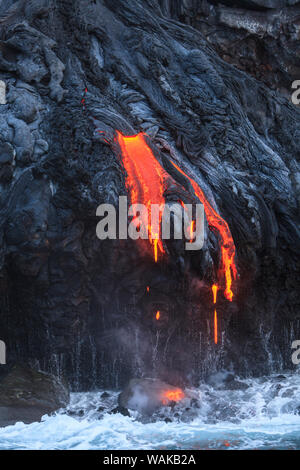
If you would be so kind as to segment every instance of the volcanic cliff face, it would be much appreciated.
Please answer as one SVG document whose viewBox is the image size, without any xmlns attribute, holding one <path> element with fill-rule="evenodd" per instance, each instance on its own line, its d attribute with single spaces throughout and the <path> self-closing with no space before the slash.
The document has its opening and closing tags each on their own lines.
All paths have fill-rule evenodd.
<svg viewBox="0 0 300 470">
<path fill-rule="evenodd" d="M 181 21 L 198 29 L 217 52 L 223 60 L 252 75 L 280 93 L 290 100 L 293 81 L 299 80 L 300 72 L 299 42 L 300 24 L 300 5 L 299 0 L 196 0 L 160 0 L 161 7 L 165 15 Z"/>
<path fill-rule="evenodd" d="M 299 303 L 297 288 L 299 234 L 297 230 L 297 191 L 299 184 L 297 166 L 300 144 L 300 111 L 278 93 L 222 60 L 200 32 L 174 19 L 178 13 L 165 10 L 167 2 L 141 0 L 55 0 L 0 1 L 0 79 L 6 83 L 6 104 L 0 105 L 1 299 L 0 338 L 6 342 L 8 362 L 27 361 L 45 370 L 66 374 L 75 389 L 99 386 L 120 386 L 132 376 L 156 376 L 173 384 L 195 383 L 211 372 L 226 367 L 242 374 L 260 374 L 291 367 L 291 342 L 300 337 Z M 205 244 L 201 251 L 185 251 L 181 241 L 171 241 L 159 250 L 156 263 L 152 250 L 142 250 L 134 240 L 99 240 L 96 236 L 96 207 L 103 202 L 118 205 L 119 195 L 130 195 L 127 172 L 118 137 L 143 135 L 143 141 L 170 183 L 164 190 L 170 200 L 195 201 L 202 190 L 206 215 Z M 226 225 L 234 243 L 236 276 L 232 276 L 232 299 L 226 293 L 226 275 L 222 262 L 224 240 L 208 216 L 215 213 Z M 214 310 L 218 308 L 218 343 L 214 341 Z M 219 285 L 217 302 L 214 306 L 212 285 Z"/>
</svg>

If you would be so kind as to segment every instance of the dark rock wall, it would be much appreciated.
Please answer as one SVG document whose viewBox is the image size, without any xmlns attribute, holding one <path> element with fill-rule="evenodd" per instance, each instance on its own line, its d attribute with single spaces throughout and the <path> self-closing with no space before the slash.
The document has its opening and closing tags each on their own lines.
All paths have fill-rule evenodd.
<svg viewBox="0 0 300 470">
<path fill-rule="evenodd" d="M 295 80 L 299 80 L 300 72 L 300 4 L 298 0 L 224 0 L 220 2 L 212 0 L 161 0 L 160 4 L 164 14 L 181 21 L 198 29 L 221 57 L 225 61 L 250 74 L 265 83 L 269 87 L 278 91 L 289 100 L 292 93 L 292 84 Z"/>
<path fill-rule="evenodd" d="M 40 372 L 31 369 L 17 364 L 0 380 L 0 426 L 5 426 L 12 425 L 18 422 L 30 423 L 41 420 L 42 416 L 46 414 L 50 414 L 67 405 L 70 398 L 68 388 L 65 383 L 61 383 L 56 377 Z"/>
<path fill-rule="evenodd" d="M 221 59 L 200 32 L 171 18 L 179 15 L 180 4 L 151 1 L 76 0 L 13 2 L 8 0 L 1 3 L 0 79 L 7 84 L 7 105 L 0 105 L 1 251 L 0 338 L 6 341 L 8 361 L 29 361 L 45 370 L 67 375 L 74 389 L 85 389 L 97 386 L 120 386 L 133 376 L 157 376 L 176 385 L 182 382 L 194 383 L 214 370 L 227 367 L 241 374 L 261 374 L 292 367 L 290 343 L 300 337 L 299 301 L 297 291 L 299 235 L 297 227 L 297 192 L 300 183 L 297 171 L 300 143 L 299 110 L 279 94 Z M 169 246 L 169 257 L 157 265 L 146 253 L 142 257 L 133 241 L 101 241 L 96 238 L 96 207 L 103 202 L 117 202 L 119 195 L 126 195 L 124 173 L 115 152 L 98 137 L 96 127 L 112 133 L 116 128 L 128 134 L 146 131 L 166 169 L 170 158 L 187 168 L 230 227 L 236 245 L 239 276 L 234 300 L 231 304 L 220 296 L 218 307 L 221 337 L 220 345 L 213 345 L 211 287 L 221 257 L 216 236 L 209 230 L 203 251 L 186 255 L 178 245 Z M 153 312 L 162 312 L 162 322 L 156 323 Z"/>
</svg>

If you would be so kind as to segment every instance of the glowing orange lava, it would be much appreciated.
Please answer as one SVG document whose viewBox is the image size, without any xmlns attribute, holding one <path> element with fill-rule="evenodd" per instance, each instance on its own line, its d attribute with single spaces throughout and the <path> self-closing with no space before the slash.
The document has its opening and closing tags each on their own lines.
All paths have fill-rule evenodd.
<svg viewBox="0 0 300 470">
<path fill-rule="evenodd" d="M 165 253 L 160 232 L 160 226 L 162 214 L 159 214 L 159 226 L 153 228 L 151 218 L 151 204 L 164 204 L 164 182 L 169 176 L 157 159 L 145 139 L 145 134 L 141 133 L 131 136 L 124 136 L 118 131 L 116 131 L 117 138 L 121 151 L 123 164 L 126 171 L 126 185 L 131 197 L 131 204 L 143 203 L 147 208 L 149 218 L 143 220 L 143 225 L 147 228 L 149 240 L 153 248 L 154 261 L 158 262 L 159 252 Z M 203 192 L 197 183 L 190 177 L 177 165 L 171 161 L 174 167 L 190 181 L 195 193 L 199 200 L 204 206 L 205 213 L 210 227 L 216 229 L 220 236 L 221 252 L 221 260 L 219 273 L 224 280 L 225 289 L 223 294 L 231 302 L 233 298 L 232 283 L 236 278 L 237 272 L 235 264 L 235 247 L 231 233 L 227 223 L 215 210 L 207 200 Z M 194 220 L 190 227 L 190 234 L 192 239 L 194 227 Z"/>
<path fill-rule="evenodd" d="M 167 173 L 155 157 L 152 151 L 145 141 L 145 134 L 141 133 L 133 136 L 124 136 L 117 130 L 117 138 L 122 154 L 122 161 L 127 174 L 126 179 L 126 185 L 131 197 L 131 204 L 143 204 L 147 207 L 148 211 L 149 220 L 144 219 L 143 224 L 147 229 L 150 242 L 153 245 L 154 259 L 156 263 L 158 260 L 158 251 L 165 253 L 160 234 L 160 226 L 162 214 L 159 215 L 159 227 L 153 227 L 151 224 L 151 204 L 164 204 L 165 200 L 163 195 L 164 191 L 164 180 L 168 177 Z"/>
<path fill-rule="evenodd" d="M 171 161 L 174 167 L 189 180 L 197 197 L 204 206 L 204 209 L 209 225 L 217 230 L 221 238 L 221 267 L 220 269 L 222 274 L 225 278 L 225 287 L 224 296 L 231 302 L 233 298 L 232 285 L 232 278 L 236 279 L 237 272 L 234 260 L 235 256 L 235 245 L 229 228 L 226 222 L 212 207 L 207 200 L 203 192 L 196 182 L 190 177 L 177 165 Z"/>
<path fill-rule="evenodd" d="M 157 311 L 156 316 L 156 320 L 159 320 L 160 318 L 160 311 Z"/>
<path fill-rule="evenodd" d="M 177 402 L 183 399 L 185 396 L 184 392 L 179 388 L 178 388 L 171 390 L 167 390 L 164 392 L 163 393 L 162 398 L 162 402 L 164 405 L 168 404 L 169 401 L 172 401 Z"/>
<path fill-rule="evenodd" d="M 218 325 L 217 312 L 218 311 L 214 310 L 214 341 L 216 345 L 218 342 Z"/>
<path fill-rule="evenodd" d="M 154 257 L 156 263 L 158 259 L 158 248 L 157 250 L 158 243 L 158 239 L 154 239 L 153 241 L 154 245 Z"/>
<path fill-rule="evenodd" d="M 193 237 L 194 231 L 195 221 L 192 221 L 190 225 L 190 243 L 194 242 L 193 241 Z"/>
<path fill-rule="evenodd" d="M 215 308 L 214 313 L 214 341 L 216 345 L 218 342 L 218 325 L 217 312 Z M 212 288 L 213 298 L 213 303 L 216 304 L 217 300 L 218 285 L 214 284 L 213 284 Z"/>
<path fill-rule="evenodd" d="M 217 300 L 217 296 L 218 286 L 219 285 L 213 284 L 212 288 L 213 296 L 213 303 L 216 304 Z"/>
</svg>

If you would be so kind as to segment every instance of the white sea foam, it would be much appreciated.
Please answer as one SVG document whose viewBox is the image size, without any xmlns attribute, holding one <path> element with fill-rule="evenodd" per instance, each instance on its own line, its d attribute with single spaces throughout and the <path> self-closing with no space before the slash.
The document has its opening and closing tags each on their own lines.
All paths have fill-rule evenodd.
<svg viewBox="0 0 300 470">
<path fill-rule="evenodd" d="M 300 449 L 300 374 L 289 374 L 282 378 L 274 376 L 261 379 L 253 379 L 244 381 L 250 387 L 245 390 L 223 390 L 207 385 L 202 385 L 197 390 L 201 403 L 197 417 L 190 422 L 184 422 L 179 420 L 167 423 L 163 420 L 154 422 L 142 423 L 137 416 L 127 417 L 117 414 L 111 414 L 107 411 L 116 406 L 117 394 L 110 391 L 110 396 L 106 398 L 101 397 L 102 392 L 73 394 L 68 412 L 77 416 L 69 416 L 64 409 L 53 416 L 45 416 L 41 422 L 28 425 L 21 423 L 0 429 L 0 449 L 210 449 Z"/>
</svg>

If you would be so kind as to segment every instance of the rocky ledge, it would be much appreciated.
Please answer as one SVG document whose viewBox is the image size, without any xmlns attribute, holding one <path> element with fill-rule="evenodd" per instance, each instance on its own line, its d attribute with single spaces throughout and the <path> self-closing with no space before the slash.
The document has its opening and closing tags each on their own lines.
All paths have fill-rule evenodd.
<svg viewBox="0 0 300 470">
<path fill-rule="evenodd" d="M 40 420 L 43 415 L 52 413 L 62 407 L 66 406 L 69 401 L 69 393 L 67 385 L 52 375 L 34 370 L 27 366 L 23 365 L 15 365 L 0 381 L 0 426 L 6 426 L 15 424 L 17 422 L 23 422 L 27 424 Z"/>
</svg>

